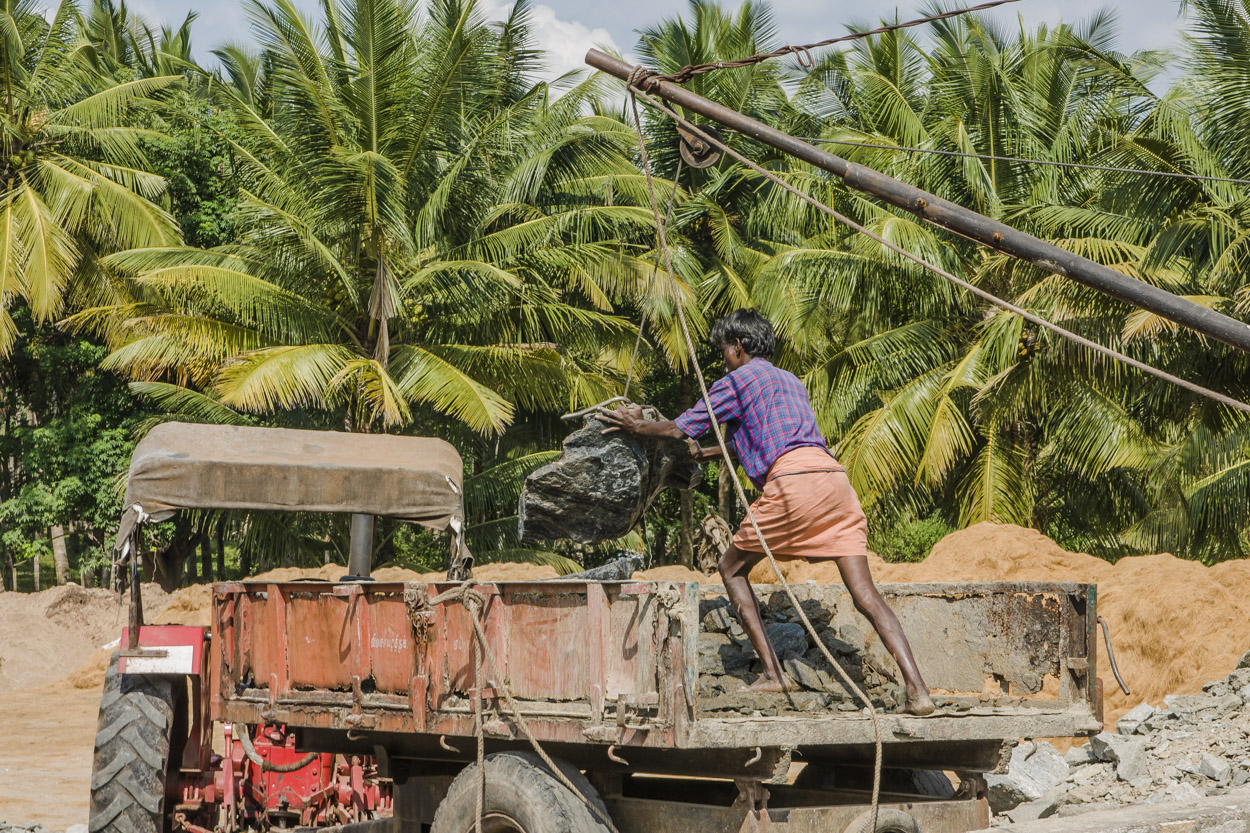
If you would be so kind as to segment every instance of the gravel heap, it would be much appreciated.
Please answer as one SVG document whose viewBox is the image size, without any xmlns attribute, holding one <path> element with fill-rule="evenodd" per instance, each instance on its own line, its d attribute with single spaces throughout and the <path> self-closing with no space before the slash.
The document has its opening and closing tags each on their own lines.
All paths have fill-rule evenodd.
<svg viewBox="0 0 1250 833">
<path fill-rule="evenodd" d="M 990 803 L 996 823 L 1023 822 L 1055 815 L 1072 815 L 1116 805 L 1186 800 L 1219 795 L 1250 782 L 1250 651 L 1227 678 L 1206 683 L 1201 694 L 1169 694 L 1158 708 L 1144 702 L 1117 720 L 1115 733 L 1105 731 L 1091 738 L 1088 744 L 1071 748 L 1065 756 L 1046 742 L 1026 742 L 1015 748 L 1006 774 L 987 776 Z"/>
<path fill-rule="evenodd" d="M 770 716 L 788 712 L 810 712 L 831 710 L 856 711 L 863 707 L 829 667 L 821 651 L 813 644 L 797 613 L 781 593 L 760 601 L 766 630 L 794 689 L 786 694 L 741 692 L 743 685 L 755 681 L 763 667 L 726 598 L 701 599 L 700 612 L 698 704 L 701 711 L 732 712 L 748 715 Z M 878 667 L 868 656 L 862 632 L 852 624 L 834 628 L 830 622 L 832 612 L 812 603 L 806 611 L 821 639 L 855 683 L 869 695 L 878 709 L 892 710 L 901 705 L 905 692 L 895 672 Z"/>
</svg>

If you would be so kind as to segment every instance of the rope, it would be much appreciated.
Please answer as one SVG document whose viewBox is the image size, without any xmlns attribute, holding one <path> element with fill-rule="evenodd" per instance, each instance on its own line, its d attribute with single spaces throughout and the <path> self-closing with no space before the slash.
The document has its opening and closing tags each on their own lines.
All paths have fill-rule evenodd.
<svg viewBox="0 0 1250 833">
<path fill-rule="evenodd" d="M 475 678 L 478 682 L 478 700 L 481 701 L 481 659 L 484 654 L 496 690 L 502 694 L 506 704 L 505 708 L 537 755 L 561 784 L 577 796 L 608 829 L 612 833 L 620 833 L 607 814 L 576 787 L 545 751 L 530 729 L 498 667 L 494 654 L 489 645 L 479 616 L 485 609 L 485 596 L 472 587 L 472 579 L 459 585 L 431 598 L 428 603 L 432 606 L 450 601 L 459 601 L 468 611 L 475 637 Z M 485 782 L 484 763 L 484 730 L 480 719 L 474 722 L 478 748 L 477 756 L 479 797 L 477 807 L 476 830 L 480 833 L 483 811 Z"/>
<path fill-rule="evenodd" d="M 883 751 L 882 733 L 879 716 L 872 702 L 834 658 L 819 636 L 783 574 L 765 538 L 739 479 L 731 476 L 739 500 L 746 508 L 747 515 L 773 570 L 806 630 L 829 664 L 838 674 L 846 686 L 863 702 L 873 725 L 875 754 L 870 816 L 867 830 L 876 831 L 877 826 Z M 635 97 L 631 88 L 631 105 L 640 144 L 642 164 L 651 204 L 657 225 L 658 235 L 673 291 L 680 327 L 709 417 L 709 421 L 725 464 L 732 472 L 733 463 L 711 401 L 706 382 L 697 358 L 697 353 L 689 328 L 663 228 L 657 199 L 651 178 L 650 165 Z"/>
<path fill-rule="evenodd" d="M 1176 178 L 1203 181 L 1250 185 L 1250 179 L 1242 179 L 1175 172 L 1125 168 L 1084 163 L 1066 162 L 1019 157 L 972 153 L 935 149 L 917 148 L 894 145 L 867 143 L 815 137 L 793 137 L 810 143 L 833 144 L 870 149 L 888 150 L 962 158 L 980 159 L 994 161 L 1025 163 L 1034 165 L 1081 169 L 1097 171 Z"/>
<path fill-rule="evenodd" d="M 1155 377 L 1239 411 L 1250 413 L 1250 405 L 1174 375 L 1072 332 L 994 295 L 966 281 L 887 240 L 788 183 L 731 148 L 725 143 L 707 133 L 640 89 L 638 93 L 647 103 L 762 176 L 835 219 L 892 251 L 990 303 L 1019 315 L 1023 318 L 1072 342 Z"/>
<path fill-rule="evenodd" d="M 787 45 L 766 53 L 760 53 L 739 59 L 690 65 L 668 75 L 649 74 L 651 79 L 648 84 L 662 80 L 683 83 L 696 76 L 723 69 L 739 68 L 759 63 L 774 58 L 794 54 L 802 66 L 810 69 L 814 64 L 810 54 L 811 50 L 843 42 L 865 38 L 897 30 L 921 25 L 992 8 L 1019 0 L 994 0 L 974 7 L 959 9 L 912 20 L 907 22 L 885 25 L 872 30 L 856 32 L 810 44 L 799 46 Z"/>
<path fill-rule="evenodd" d="M 648 316 L 648 309 L 644 303 L 637 337 L 633 349 L 622 399 L 627 400 L 634 376 L 636 363 Z M 670 224 L 684 159 L 679 155 L 671 193 L 664 224 Z M 660 255 L 657 236 L 657 250 L 654 265 L 646 287 L 649 295 L 652 290 L 660 265 Z M 599 410 L 597 405 L 593 410 Z"/>
</svg>

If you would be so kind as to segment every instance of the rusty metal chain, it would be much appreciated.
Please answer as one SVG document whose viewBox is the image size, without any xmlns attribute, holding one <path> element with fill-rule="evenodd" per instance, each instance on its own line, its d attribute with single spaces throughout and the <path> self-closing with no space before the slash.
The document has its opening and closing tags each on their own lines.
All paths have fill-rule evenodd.
<svg viewBox="0 0 1250 833">
<path fill-rule="evenodd" d="M 661 81 L 684 83 L 696 76 L 723 69 L 741 68 L 775 58 L 793 54 L 804 68 L 810 68 L 815 65 L 809 51 L 835 44 L 874 36 L 897 30 L 921 25 L 992 8 L 1020 0 L 994 0 L 976 6 L 954 10 L 901 23 L 889 24 L 874 29 L 853 33 L 801 46 L 787 45 L 766 53 L 761 53 L 738 59 L 689 65 L 673 73 L 663 75 L 650 71 L 639 82 L 644 89 L 650 89 L 652 85 Z"/>
</svg>

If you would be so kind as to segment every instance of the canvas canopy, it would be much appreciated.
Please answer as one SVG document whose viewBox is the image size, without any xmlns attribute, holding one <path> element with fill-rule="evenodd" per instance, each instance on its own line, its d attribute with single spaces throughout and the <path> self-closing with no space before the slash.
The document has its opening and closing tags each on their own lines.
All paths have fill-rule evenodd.
<svg viewBox="0 0 1250 833">
<path fill-rule="evenodd" d="M 411 521 L 441 532 L 449 527 L 459 534 L 463 523 L 462 460 L 453 446 L 440 439 L 320 431 L 175 423 L 165 423 L 153 428 L 135 449 L 130 466 L 124 515 L 116 542 L 121 551 L 137 525 L 148 519 L 161 520 L 181 509 L 243 509 L 370 514 Z"/>
</svg>

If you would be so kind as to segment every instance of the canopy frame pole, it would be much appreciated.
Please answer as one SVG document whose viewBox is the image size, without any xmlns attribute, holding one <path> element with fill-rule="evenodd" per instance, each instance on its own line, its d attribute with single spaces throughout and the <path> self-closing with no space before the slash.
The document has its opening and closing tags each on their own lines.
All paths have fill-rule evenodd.
<svg viewBox="0 0 1250 833">
<path fill-rule="evenodd" d="M 841 178 L 851 188 L 909 212 L 930 223 L 1005 254 L 1076 281 L 1137 308 L 1143 309 L 1241 350 L 1250 352 L 1250 325 L 1126 275 L 872 169 L 848 161 L 701 96 L 670 81 L 643 75 L 643 70 L 594 48 L 586 54 L 586 64 L 697 114 Z"/>
<path fill-rule="evenodd" d="M 358 580 L 371 578 L 371 567 L 375 519 L 374 515 L 353 513 L 351 519 L 348 571 L 349 575 L 344 578 Z"/>
</svg>

